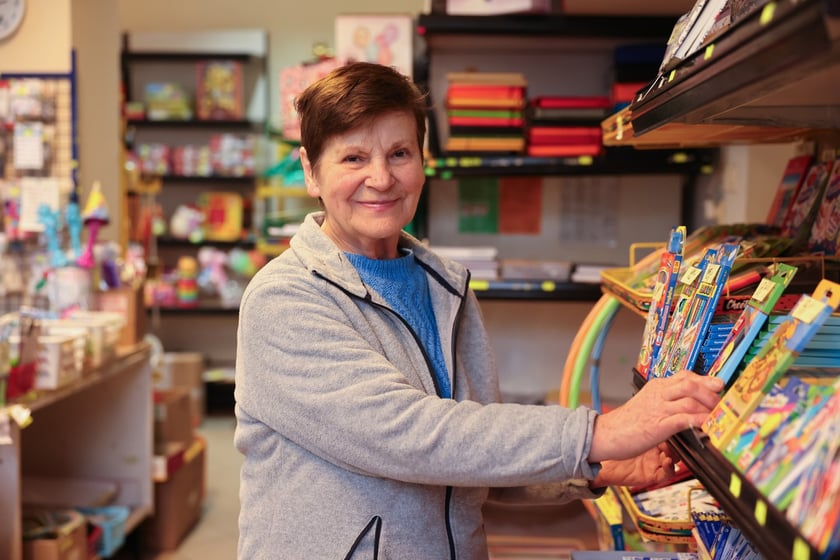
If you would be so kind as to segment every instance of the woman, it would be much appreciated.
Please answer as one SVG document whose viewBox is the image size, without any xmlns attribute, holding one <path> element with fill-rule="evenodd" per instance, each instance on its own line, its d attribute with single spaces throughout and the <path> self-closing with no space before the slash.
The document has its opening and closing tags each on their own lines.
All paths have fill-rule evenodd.
<svg viewBox="0 0 840 560">
<path fill-rule="evenodd" d="M 613 483 L 635 484 L 666 480 L 673 472 L 671 456 L 657 445 L 689 425 L 699 426 L 718 398 L 721 382 L 688 373 L 650 383 L 624 406 L 601 416 L 586 408 L 501 404 L 497 374 L 476 297 L 468 288 L 469 272 L 460 265 L 439 257 L 401 230 L 415 213 L 424 181 L 422 149 L 425 127 L 425 100 L 411 82 L 387 66 L 355 62 L 338 69 L 308 88 L 297 101 L 302 137 L 301 158 L 309 194 L 320 199 L 324 211 L 308 215 L 288 250 L 259 271 L 241 301 L 236 373 L 236 446 L 246 457 L 241 471 L 240 558 L 334 559 L 487 558 L 481 510 L 487 499 L 558 502 L 598 496 L 598 488 Z"/>
</svg>

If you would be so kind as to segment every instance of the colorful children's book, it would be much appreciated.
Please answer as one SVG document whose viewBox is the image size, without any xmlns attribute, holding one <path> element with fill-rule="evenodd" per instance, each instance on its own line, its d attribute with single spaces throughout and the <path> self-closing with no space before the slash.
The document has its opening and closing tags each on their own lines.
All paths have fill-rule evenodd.
<svg viewBox="0 0 840 560">
<path fill-rule="evenodd" d="M 243 87 L 243 76 L 242 63 L 234 60 L 216 60 L 212 61 L 203 61 L 196 63 L 196 115 L 199 120 L 235 120 L 244 118 Z"/>
<path fill-rule="evenodd" d="M 707 264 L 699 285 L 689 304 L 679 338 L 670 355 L 665 376 L 672 375 L 678 371 L 693 368 L 703 339 L 705 335 L 721 292 L 728 278 L 731 267 L 739 250 L 739 243 L 724 243 L 719 246 L 715 262 Z"/>
<path fill-rule="evenodd" d="M 772 202 L 765 222 L 770 225 L 781 227 L 794 199 L 813 160 L 813 156 L 807 154 L 793 157 L 789 160 L 785 169 L 783 175 Z"/>
<path fill-rule="evenodd" d="M 702 428 L 716 448 L 723 451 L 740 428 L 740 424 L 752 413 L 770 389 L 793 363 L 796 357 L 840 303 L 840 284 L 824 279 L 820 282 L 812 295 L 803 295 L 787 317 L 774 331 L 771 340 L 763 346 L 759 353 L 747 366 L 709 415 Z"/>
<path fill-rule="evenodd" d="M 708 264 L 713 263 L 717 256 L 717 248 L 710 247 L 706 249 L 701 259 L 696 266 L 684 267 L 682 273 L 679 277 L 672 308 L 672 315 L 667 324 L 665 333 L 662 340 L 661 347 L 649 371 L 648 377 L 664 377 L 672 351 L 678 342 L 689 304 L 699 286 L 701 279 Z"/>
<path fill-rule="evenodd" d="M 762 447 L 762 440 L 767 442 L 781 423 L 785 422 L 796 416 L 797 407 L 801 408 L 807 400 L 809 385 L 796 377 L 790 377 L 782 380 L 773 386 L 769 392 L 745 421 L 728 445 L 722 451 L 723 455 L 741 471 L 745 472 L 756 455 Z"/>
<path fill-rule="evenodd" d="M 707 375 L 720 377 L 728 386 L 731 379 L 753 340 L 758 334 L 776 303 L 795 275 L 797 268 L 784 263 L 775 263 L 771 267 L 768 277 L 762 279 L 742 313 L 740 314 L 725 341 L 722 349 L 708 370 Z"/>
<path fill-rule="evenodd" d="M 810 233 L 808 248 L 811 253 L 822 253 L 826 255 L 837 255 L 840 232 L 840 158 L 835 160 L 833 169 L 826 186 L 824 195 L 815 220 Z"/>
<path fill-rule="evenodd" d="M 782 233 L 786 236 L 794 238 L 794 245 L 798 246 L 806 244 L 810 235 L 810 231 L 816 217 L 834 162 L 816 163 L 811 166 L 805 179 L 794 200 L 782 226 Z"/>
<path fill-rule="evenodd" d="M 659 353 L 667 322 L 671 312 L 671 306 L 682 260 L 682 250 L 686 235 L 685 225 L 672 228 L 666 249 L 661 256 L 659 269 L 646 321 L 641 348 L 637 362 L 636 369 L 644 379 L 648 378 L 649 369 Z"/>
</svg>

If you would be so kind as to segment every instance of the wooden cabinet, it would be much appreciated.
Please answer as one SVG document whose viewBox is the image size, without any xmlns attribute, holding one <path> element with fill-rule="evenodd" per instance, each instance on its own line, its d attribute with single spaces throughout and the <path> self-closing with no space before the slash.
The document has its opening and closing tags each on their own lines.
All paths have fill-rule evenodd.
<svg viewBox="0 0 840 560">
<path fill-rule="evenodd" d="M 59 480 L 101 481 L 117 484 L 115 504 L 132 508 L 126 524 L 126 532 L 132 531 L 139 523 L 153 512 L 152 458 L 153 450 L 150 350 L 145 344 L 128 350 L 122 351 L 111 364 L 55 391 L 42 391 L 32 400 L 13 402 L 7 405 L 21 404 L 31 412 L 32 424 L 22 429 L 9 417 L 8 441 L 0 442 L 0 491 L 4 499 L 0 502 L 0 557 L 11 560 L 19 560 L 22 556 L 22 529 L 21 516 L 22 478 L 31 476 Z M 9 407 L 0 410 L 0 414 L 8 416 Z"/>
</svg>

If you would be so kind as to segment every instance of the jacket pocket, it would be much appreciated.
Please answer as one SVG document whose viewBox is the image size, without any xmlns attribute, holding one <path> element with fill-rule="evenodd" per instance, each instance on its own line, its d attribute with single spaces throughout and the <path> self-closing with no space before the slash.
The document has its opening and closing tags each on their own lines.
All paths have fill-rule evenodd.
<svg viewBox="0 0 840 560">
<path fill-rule="evenodd" d="M 379 550 L 382 525 L 382 518 L 377 515 L 372 517 L 367 524 L 359 534 L 344 559 L 345 560 L 359 560 L 363 559 L 378 560 L 379 556 Z"/>
</svg>

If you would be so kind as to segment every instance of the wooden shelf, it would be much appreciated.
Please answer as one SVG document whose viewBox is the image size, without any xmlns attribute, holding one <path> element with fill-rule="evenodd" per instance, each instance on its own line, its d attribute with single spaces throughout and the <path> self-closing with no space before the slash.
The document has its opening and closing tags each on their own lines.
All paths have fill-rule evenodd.
<svg viewBox="0 0 840 560">
<path fill-rule="evenodd" d="M 434 158 L 426 161 L 426 176 L 445 178 L 460 176 L 485 176 L 503 173 L 508 176 L 525 175 L 544 176 L 597 175 L 661 175 L 698 173 L 712 165 L 718 150 L 639 150 L 629 147 L 608 148 L 604 154 L 595 157 L 587 156 L 560 158 L 496 155 L 457 156 Z"/>
<path fill-rule="evenodd" d="M 840 0 L 780 0 L 771 2 L 729 28 L 706 47 L 688 57 L 670 72 L 655 79 L 648 89 L 639 94 L 628 109 L 634 135 L 625 135 L 624 143 L 632 145 L 720 145 L 725 143 L 772 142 L 788 142 L 806 137 L 837 136 L 840 125 L 840 19 Z"/>
<path fill-rule="evenodd" d="M 7 404 L 24 406 L 30 410 L 33 422 L 23 429 L 10 419 L 10 443 L 0 446 L 0 489 L 4 498 L 0 507 L 0 517 L 5 521 L 0 527 L 0 557 L 12 560 L 22 559 L 22 527 L 21 478 L 28 475 L 85 480 L 99 480 L 115 482 L 119 486 L 115 505 L 127 506 L 132 509 L 125 528 L 129 533 L 153 512 L 153 484 L 151 475 L 152 449 L 152 417 L 150 349 L 148 344 L 142 343 L 133 347 L 121 350 L 111 363 L 98 370 L 86 373 L 82 378 L 54 391 L 34 391 Z"/>
<path fill-rule="evenodd" d="M 677 18 L 664 16 L 594 16 L 551 14 L 520 14 L 480 16 L 433 14 L 420 14 L 417 22 L 418 34 L 426 36 L 452 34 L 487 35 L 520 35 L 528 37 L 540 36 L 589 38 L 598 37 L 667 39 Z"/>
</svg>

